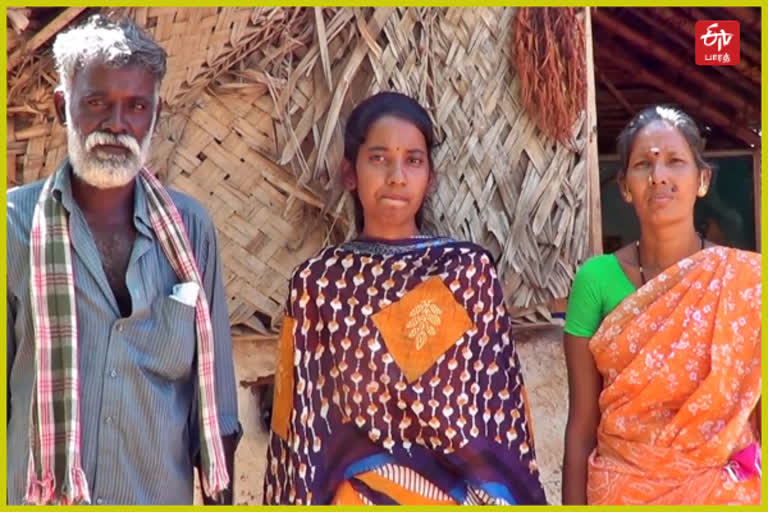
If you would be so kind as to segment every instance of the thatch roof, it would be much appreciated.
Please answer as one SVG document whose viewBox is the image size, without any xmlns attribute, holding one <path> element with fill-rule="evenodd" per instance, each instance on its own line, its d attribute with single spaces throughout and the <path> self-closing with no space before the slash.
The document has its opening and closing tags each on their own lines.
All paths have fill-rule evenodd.
<svg viewBox="0 0 768 512">
<path fill-rule="evenodd" d="M 528 323 L 548 314 L 546 303 L 567 295 L 574 269 L 590 254 L 585 155 L 587 140 L 584 114 L 572 129 L 576 147 L 567 149 L 539 131 L 520 105 L 519 81 L 510 62 L 511 27 L 517 8 L 138 8 L 124 10 L 148 30 L 169 53 L 168 72 L 161 92 L 167 104 L 154 140 L 152 166 L 167 183 L 200 199 L 213 215 L 218 228 L 232 323 L 270 337 L 280 317 L 290 269 L 324 245 L 351 236 L 351 210 L 338 185 L 338 164 L 342 155 L 341 125 L 355 103 L 377 90 L 394 89 L 409 93 L 426 105 L 444 141 L 437 151 L 438 186 L 431 198 L 428 219 L 435 231 L 482 243 L 496 255 L 510 306 L 520 320 Z M 38 30 L 50 30 L 48 39 L 27 53 L 22 41 L 14 49 L 20 56 L 9 74 L 9 182 L 25 183 L 48 176 L 66 153 L 66 131 L 55 122 L 51 94 L 57 82 L 49 50 L 50 36 L 64 27 L 61 16 L 88 12 L 48 11 Z"/>
<path fill-rule="evenodd" d="M 656 103 L 675 102 L 685 109 L 706 128 L 707 149 L 749 149 L 760 145 L 761 67 L 761 32 L 759 7 L 736 7 L 677 8 L 655 7 L 651 8 L 592 8 L 595 55 L 599 141 L 600 153 L 614 153 L 615 138 L 627 122 L 644 107 Z M 699 20 L 735 20 L 740 22 L 740 63 L 736 66 L 696 66 L 694 24 Z"/>
</svg>

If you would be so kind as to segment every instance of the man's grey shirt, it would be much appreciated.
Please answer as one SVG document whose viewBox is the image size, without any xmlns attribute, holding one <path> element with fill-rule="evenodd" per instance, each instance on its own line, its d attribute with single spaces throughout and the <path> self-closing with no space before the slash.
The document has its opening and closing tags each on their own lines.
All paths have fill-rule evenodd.
<svg viewBox="0 0 768 512">
<path fill-rule="evenodd" d="M 194 459 L 199 450 L 196 385 L 196 341 L 194 308 L 169 297 L 179 281 L 153 232 L 144 187 L 135 186 L 134 222 L 137 233 L 125 278 L 132 302 L 131 316 L 123 319 L 101 263 L 99 253 L 84 216 L 74 200 L 71 189 L 71 167 L 65 162 L 54 183 L 54 193 L 69 214 L 79 338 L 79 360 L 82 461 L 93 504 L 192 504 Z M 8 428 L 7 440 L 8 504 L 23 504 L 29 455 L 29 429 L 34 370 L 34 334 L 30 295 L 30 235 L 33 213 L 44 182 L 39 182 L 7 191 L 7 314 Z M 214 335 L 217 408 L 222 435 L 240 433 L 229 321 L 214 224 L 202 205 L 190 197 L 171 190 L 170 194 L 185 224 L 209 302 Z"/>
</svg>

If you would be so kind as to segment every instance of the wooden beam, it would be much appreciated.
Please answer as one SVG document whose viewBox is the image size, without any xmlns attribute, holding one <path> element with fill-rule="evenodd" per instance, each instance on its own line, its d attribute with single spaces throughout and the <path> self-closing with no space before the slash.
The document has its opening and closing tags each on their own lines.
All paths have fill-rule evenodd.
<svg viewBox="0 0 768 512">
<path fill-rule="evenodd" d="M 693 37 L 695 32 L 695 22 L 682 13 L 679 8 L 654 8 L 654 14 L 668 22 L 674 29 L 683 28 Z M 749 66 L 746 62 L 742 61 L 738 66 L 728 66 L 741 76 L 746 77 L 749 81 L 758 86 L 761 84 L 761 73 L 759 67 Z M 719 69 L 722 66 L 712 66 Z"/>
<path fill-rule="evenodd" d="M 638 17 L 651 27 L 655 27 L 665 34 L 663 35 L 676 42 L 680 48 L 685 49 L 690 55 L 694 55 L 693 48 L 694 50 L 693 39 L 694 35 L 693 24 L 690 25 L 690 34 L 685 31 L 665 30 L 660 20 L 653 15 L 661 9 L 655 8 L 625 8 L 634 16 Z"/>
<path fill-rule="evenodd" d="M 592 255 L 602 254 L 603 250 L 602 235 L 602 224 L 599 161 L 598 160 L 596 103 L 594 54 L 590 8 L 586 6 L 584 19 L 585 27 L 587 90 L 586 117 L 585 128 L 587 132 L 586 157 L 588 222 L 589 228 L 590 251 Z"/>
<path fill-rule="evenodd" d="M 87 7 L 69 7 L 38 32 L 28 41 L 20 46 L 7 60 L 7 71 L 11 71 L 26 57 L 48 41 L 54 36 L 63 28 L 84 11 Z"/>
<path fill-rule="evenodd" d="M 631 91 L 621 88 L 621 91 L 623 95 L 631 105 L 644 105 L 661 102 L 665 101 L 665 95 L 661 92 L 647 87 L 642 90 L 635 90 Z M 602 41 L 596 41 L 595 43 L 596 47 L 600 47 L 602 45 Z M 666 79 L 668 79 L 662 71 L 659 71 L 659 76 L 663 76 Z M 674 82 L 670 82 L 676 85 L 681 85 L 681 84 Z"/>
<path fill-rule="evenodd" d="M 595 22 L 613 34 L 633 43 L 678 72 L 683 72 L 705 92 L 726 102 L 737 111 L 743 111 L 748 113 L 749 118 L 759 117 L 759 112 L 749 101 L 744 99 L 740 94 L 735 93 L 723 83 L 713 80 L 696 66 L 691 64 L 684 58 L 671 51 L 640 31 L 626 25 L 617 17 L 602 9 L 593 9 Z"/>
<path fill-rule="evenodd" d="M 602 72 L 598 71 L 597 73 L 600 80 L 608 89 L 614 97 L 624 108 L 632 117 L 635 113 L 635 112 L 631 105 L 623 95 L 614 85 Z"/>
<path fill-rule="evenodd" d="M 724 9 L 740 23 L 740 30 L 741 34 L 740 41 L 740 47 L 742 58 L 747 57 L 753 65 L 759 65 L 761 61 L 760 49 L 752 46 L 745 38 L 747 32 L 752 31 L 760 32 L 760 15 L 758 10 L 757 17 L 757 23 L 755 27 L 752 11 L 748 8 L 744 8 L 734 7 L 730 8 L 726 7 L 720 7 Z M 707 20 L 714 19 L 708 13 L 700 8 L 693 7 L 688 10 L 696 20 Z M 714 18 L 718 20 L 723 18 Z"/>
<path fill-rule="evenodd" d="M 651 26 L 657 26 L 664 22 L 671 23 L 679 30 L 665 30 L 665 36 L 675 41 L 679 47 L 687 50 L 691 56 L 694 56 L 695 25 L 693 21 L 678 12 L 676 8 L 631 8 L 631 12 Z M 747 90 L 756 89 L 750 81 L 729 66 L 711 66 L 710 68 Z M 756 63 L 760 62 L 760 50 L 742 43 L 741 48 L 744 54 L 750 56 Z"/>
<path fill-rule="evenodd" d="M 761 253 L 761 169 L 761 153 L 760 146 L 757 146 L 752 153 L 753 167 L 754 211 L 756 250 Z"/>
<path fill-rule="evenodd" d="M 726 10 L 729 14 L 753 31 L 760 32 L 761 30 L 761 13 L 759 8 L 756 10 L 750 7 L 720 7 Z"/>
<path fill-rule="evenodd" d="M 681 86 L 670 84 L 664 79 L 648 70 L 646 66 L 624 52 L 616 49 L 601 45 L 595 50 L 600 59 L 604 58 L 612 61 L 617 65 L 623 67 L 627 73 L 632 73 L 636 79 L 643 81 L 667 93 L 670 98 L 684 106 L 692 114 L 715 125 L 731 133 L 749 146 L 759 146 L 761 137 L 745 126 L 735 123 L 733 116 L 724 114 L 709 104 L 709 98 L 700 94 L 696 95 Z"/>
</svg>

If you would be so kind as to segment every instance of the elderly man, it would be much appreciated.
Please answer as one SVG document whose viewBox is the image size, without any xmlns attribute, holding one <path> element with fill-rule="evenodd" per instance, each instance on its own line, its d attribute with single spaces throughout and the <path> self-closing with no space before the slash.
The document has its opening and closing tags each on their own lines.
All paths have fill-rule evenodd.
<svg viewBox="0 0 768 512">
<path fill-rule="evenodd" d="M 234 452 L 240 434 L 227 307 L 214 225 L 204 208 L 191 197 L 164 188 L 144 167 L 161 104 L 158 90 L 166 69 L 166 52 L 130 21 L 114 22 L 98 16 L 57 38 L 53 48 L 61 83 L 54 96 L 57 114 L 68 130 L 68 157 L 49 179 L 11 190 L 7 198 L 8 503 L 188 504 L 193 502 L 194 466 L 198 467 L 208 503 L 230 503 Z"/>
</svg>

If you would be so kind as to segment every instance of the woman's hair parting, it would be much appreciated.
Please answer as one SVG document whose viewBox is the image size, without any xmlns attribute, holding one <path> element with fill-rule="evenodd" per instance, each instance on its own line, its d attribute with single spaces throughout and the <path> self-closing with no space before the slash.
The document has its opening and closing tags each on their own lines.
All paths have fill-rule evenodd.
<svg viewBox="0 0 768 512">
<path fill-rule="evenodd" d="M 705 141 L 696 123 L 691 116 L 676 107 L 660 105 L 655 105 L 642 110 L 630 121 L 617 138 L 617 151 L 619 155 L 621 166 L 618 174 L 623 174 L 627 169 L 630 153 L 635 139 L 639 132 L 651 123 L 659 121 L 664 122 L 677 129 L 686 139 L 694 156 L 695 162 L 699 169 L 712 167 L 706 162 L 703 155 Z"/>
</svg>

